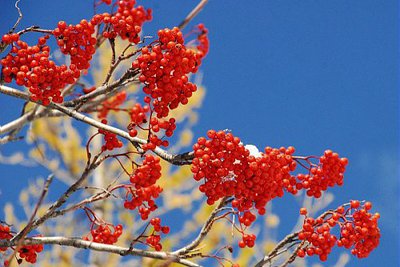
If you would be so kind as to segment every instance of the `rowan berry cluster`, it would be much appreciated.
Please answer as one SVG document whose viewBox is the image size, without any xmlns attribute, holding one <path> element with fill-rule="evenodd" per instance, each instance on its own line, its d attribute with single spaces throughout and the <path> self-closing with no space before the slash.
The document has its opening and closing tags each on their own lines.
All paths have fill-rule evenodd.
<svg viewBox="0 0 400 267">
<path fill-rule="evenodd" d="M 380 217 L 378 213 L 374 214 L 368 213 L 372 206 L 370 202 L 366 202 L 361 206 L 359 201 L 352 201 L 348 205 L 340 207 L 334 211 L 327 212 L 323 215 L 316 219 L 309 217 L 304 220 L 302 231 L 298 234 L 298 238 L 308 242 L 296 253 L 300 257 L 318 255 L 321 261 L 326 261 L 329 254 L 334 246 L 344 247 L 351 250 L 352 254 L 360 258 L 367 257 L 371 251 L 377 247 L 379 243 L 380 233 L 377 222 Z M 330 231 L 337 225 L 340 229 L 340 237 L 336 236 Z M 306 215 L 307 213 L 306 209 L 302 208 L 299 214 Z"/>
<path fill-rule="evenodd" d="M 104 137 L 105 144 L 102 147 L 102 151 L 110 150 L 108 151 L 110 151 L 116 148 L 121 148 L 123 145 L 123 143 L 118 139 L 116 134 L 102 129 L 98 129 L 98 133 L 102 134 Z M 101 121 L 103 124 L 107 124 L 107 121 L 108 120 L 104 119 Z"/>
<path fill-rule="evenodd" d="M 149 116 L 148 114 L 151 110 L 149 105 L 142 106 L 140 103 L 136 103 L 133 108 L 129 111 L 131 118 L 131 123 L 127 126 L 130 136 L 135 137 L 138 133 L 138 128 L 144 130 L 148 130 L 148 137 L 147 139 L 148 143 L 142 146 L 143 151 L 155 149 L 156 146 L 162 146 L 166 147 L 170 144 L 167 140 L 163 140 L 159 136 L 161 132 L 159 131 L 163 131 L 166 137 L 171 137 L 176 129 L 176 122 L 174 118 L 171 118 L 167 120 L 154 117 L 151 116 L 152 112 L 151 111 Z M 143 125 L 148 122 L 149 120 L 149 124 L 147 128 Z"/>
<path fill-rule="evenodd" d="M 156 157 L 152 155 L 148 154 L 143 161 L 142 165 L 137 168 L 134 173 L 130 178 L 131 183 L 138 189 L 140 188 L 144 188 L 155 184 L 157 180 L 161 177 L 161 171 L 160 158 Z"/>
<path fill-rule="evenodd" d="M 256 235 L 252 234 L 243 234 L 242 236 L 242 240 L 240 240 L 238 244 L 240 248 L 245 248 L 246 246 L 250 248 L 251 248 L 255 245 Z"/>
<path fill-rule="evenodd" d="M 259 214 L 264 214 L 265 210 L 264 206 L 270 200 L 278 196 L 282 196 L 284 192 L 285 179 L 291 178 L 289 172 L 295 169 L 296 165 L 291 156 L 294 152 L 294 147 L 275 149 L 267 147 L 260 157 L 254 157 L 243 145 L 238 138 L 227 132 L 211 130 L 207 133 L 209 140 L 201 136 L 193 147 L 195 157 L 193 160 L 191 169 L 194 174 L 194 179 L 198 181 L 204 178 L 204 184 L 200 185 L 199 190 L 205 193 L 208 198 L 207 203 L 212 204 L 219 199 L 226 196 L 236 196 L 231 205 L 241 212 L 247 211 L 254 206 L 258 209 Z M 250 220 L 244 216 L 247 227 L 254 219 Z"/>
<path fill-rule="evenodd" d="M 183 33 L 176 27 L 172 29 L 165 29 L 158 32 L 159 41 L 154 45 L 150 45 L 141 49 L 141 54 L 132 64 L 133 69 L 140 69 L 140 74 L 139 79 L 144 85 L 143 92 L 151 97 L 145 98 L 145 102 L 153 105 L 158 118 L 168 117 L 169 110 L 177 108 L 181 104 L 187 104 L 188 100 L 197 89 L 196 85 L 190 82 L 188 77 L 189 73 L 196 73 L 208 48 L 208 40 L 206 34 L 207 30 L 203 27 L 198 50 L 187 48 L 184 44 Z"/>
<path fill-rule="evenodd" d="M 92 224 L 90 234 L 86 235 L 88 236 L 83 237 L 83 239 L 88 241 L 90 240 L 97 243 L 110 244 L 115 244 L 118 240 L 118 238 L 122 235 L 123 229 L 122 225 L 119 224 L 115 226 L 110 224 L 102 224 L 98 225 L 92 222 Z"/>
<path fill-rule="evenodd" d="M 103 21 L 106 25 L 105 31 L 103 33 L 103 37 L 115 39 L 119 35 L 123 40 L 128 39 L 132 43 L 136 44 L 140 42 L 140 38 L 139 34 L 141 31 L 143 23 L 152 19 L 152 10 L 150 9 L 145 10 L 143 6 L 134 7 L 137 1 L 133 0 L 121 0 L 117 2 L 118 9 L 116 13 L 112 15 L 104 14 Z"/>
<path fill-rule="evenodd" d="M 134 189 L 128 187 L 125 199 L 124 206 L 126 209 L 133 210 L 137 208 L 142 220 L 147 220 L 150 213 L 157 209 L 157 205 L 155 203 L 154 199 L 158 198 L 159 194 L 164 190 L 160 186 L 156 185 L 152 185 L 147 187 L 138 189 Z"/>
<path fill-rule="evenodd" d="M 30 263 L 36 263 L 37 259 L 37 254 L 43 251 L 43 244 L 38 244 L 36 245 L 29 245 L 23 246 L 18 250 L 18 254 L 21 259 L 26 259 L 24 260 Z"/>
<path fill-rule="evenodd" d="M 18 257 L 19 255 L 18 263 L 22 263 L 23 258 L 26 262 L 32 263 L 36 263 L 37 258 L 37 254 L 41 252 L 43 249 L 43 244 L 36 244 L 34 245 L 27 245 L 21 246 L 18 250 Z M 13 236 L 10 227 L 7 225 L 0 224 L 0 240 L 10 240 Z M 0 247 L 0 252 L 4 252 L 9 248 L 7 247 Z M 5 260 L 4 262 L 4 266 L 9 266 L 9 261 Z"/>
<path fill-rule="evenodd" d="M 114 96 L 102 102 L 97 114 L 98 118 L 102 119 L 107 117 L 108 113 L 113 110 L 118 110 L 118 107 L 123 104 L 126 100 L 127 96 L 126 91 L 121 91 Z"/>
<path fill-rule="evenodd" d="M 74 25 L 68 25 L 63 21 L 58 22 L 58 27 L 53 31 L 53 35 L 57 38 L 57 43 L 62 53 L 70 55 L 71 64 L 74 64 L 78 70 L 82 70 L 90 68 L 90 61 L 92 57 L 95 52 L 95 46 L 97 42 L 96 38 L 91 36 L 95 33 L 95 25 L 88 21 L 84 19 L 78 24 Z"/>
<path fill-rule="evenodd" d="M 12 235 L 10 231 L 10 227 L 7 225 L 0 224 L 0 240 L 10 240 L 12 237 Z M 0 252 L 8 250 L 7 249 L 7 247 L 0 247 Z"/>
<path fill-rule="evenodd" d="M 274 198 L 283 196 L 285 190 L 295 195 L 301 189 L 307 190 L 307 196 L 321 197 L 321 192 L 336 184 L 341 185 L 343 181 L 343 174 L 348 161 L 344 158 L 339 158 L 338 154 L 328 150 L 319 159 L 319 165 L 312 164 L 308 157 L 297 157 L 293 155 L 295 151 L 294 147 L 282 147 L 278 149 L 267 146 L 263 152 L 253 156 L 240 141 L 240 139 L 225 131 L 217 131 L 211 130 L 207 132 L 208 139 L 201 136 L 193 147 L 194 155 L 191 169 L 194 175 L 194 179 L 198 181 L 202 180 L 203 184 L 199 185 L 199 190 L 207 195 L 207 203 L 212 204 L 221 198 L 233 196 L 232 207 L 238 210 L 239 222 L 244 227 L 250 226 L 256 219 L 256 215 L 251 212 L 252 207 L 256 208 L 260 215 L 265 214 L 265 205 Z M 297 178 L 292 174 L 296 169 L 301 158 L 310 165 L 299 164 L 307 169 L 309 174 L 298 174 Z M 241 247 L 248 246 L 254 243 L 252 238 L 240 231 L 243 237 L 239 245 Z M 326 253 L 322 250 L 317 250 L 322 259 Z"/>
<path fill-rule="evenodd" d="M 330 150 L 326 150 L 323 156 L 320 157 L 318 166 L 310 168 L 310 174 L 298 174 L 296 178 L 298 181 L 296 185 L 298 189 L 305 189 L 308 196 L 313 196 L 318 198 L 322 195 L 321 191 L 325 191 L 328 187 L 332 187 L 336 185 L 342 186 L 345 169 L 348 163 L 348 158 L 340 158 L 338 154 L 333 152 Z"/>
<path fill-rule="evenodd" d="M 160 242 L 161 240 L 161 236 L 160 232 L 164 234 L 168 234 L 170 230 L 171 229 L 167 226 L 161 226 L 161 219 L 159 218 L 154 218 L 150 220 L 150 224 L 153 226 L 153 230 L 151 234 L 146 239 L 146 244 L 147 244 L 152 247 L 157 251 L 161 251 L 162 250 L 162 246 Z"/>
<path fill-rule="evenodd" d="M 368 212 L 372 208 L 372 204 L 366 201 L 362 207 L 358 201 L 351 201 L 350 208 L 352 213 L 351 220 L 345 222 L 341 229 L 341 237 L 338 241 L 338 246 L 342 246 L 348 249 L 352 248 L 351 253 L 359 258 L 364 258 L 368 256 L 372 250 L 376 248 L 379 244 L 380 234 L 380 230 L 378 227 L 378 220 L 380 217 L 379 213 L 372 214 Z"/>
<path fill-rule="evenodd" d="M 11 50 L 1 61 L 3 78 L 6 83 L 10 83 L 14 79 L 18 85 L 22 85 L 28 87 L 31 94 L 31 101 L 41 101 L 43 105 L 47 105 L 52 101 L 56 103 L 60 103 L 64 100 L 61 94 L 61 90 L 65 85 L 74 83 L 76 79 L 80 76 L 80 72 L 78 68 L 75 64 L 71 64 L 69 68 L 65 65 L 57 66 L 53 61 L 49 59 L 50 55 L 50 48 L 46 44 L 49 35 L 39 38 L 37 45 L 31 46 L 21 40 L 17 40 L 18 34 L 13 34 L 12 37 L 3 37 L 3 41 L 8 41 L 12 46 Z"/>
</svg>

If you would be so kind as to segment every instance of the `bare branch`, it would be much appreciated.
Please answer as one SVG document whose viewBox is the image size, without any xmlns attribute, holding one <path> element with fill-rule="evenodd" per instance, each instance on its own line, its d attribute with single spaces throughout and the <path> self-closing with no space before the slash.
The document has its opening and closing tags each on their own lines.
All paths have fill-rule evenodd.
<svg viewBox="0 0 400 267">
<path fill-rule="evenodd" d="M 50 108 L 55 109 L 75 119 L 83 122 L 90 125 L 103 130 L 114 133 L 119 136 L 135 144 L 146 144 L 147 140 L 142 139 L 135 137 L 131 137 L 128 132 L 122 130 L 112 126 L 102 123 L 74 110 L 55 103 L 51 103 L 47 106 Z M 186 165 L 190 164 L 193 157 L 193 152 L 189 152 L 181 154 L 176 155 L 170 154 L 166 151 L 159 147 L 157 147 L 152 151 L 163 159 L 173 164 L 178 165 Z M 31 101 L 29 96 L 30 95 L 26 93 L 13 88 L 2 85 L 0 85 L 0 93 L 2 93 L 29 101 Z M 35 102 L 39 104 L 41 103 Z"/>
<path fill-rule="evenodd" d="M 220 202 L 218 206 L 212 212 L 203 226 L 199 234 L 190 244 L 175 251 L 171 254 L 178 255 L 184 255 L 190 252 L 194 249 L 199 246 L 199 245 L 203 240 L 211 229 L 211 228 L 213 224 L 216 220 L 217 215 L 222 209 L 230 200 L 226 197 L 220 201 Z"/>
<path fill-rule="evenodd" d="M 48 191 L 50 185 L 54 177 L 53 173 L 49 175 L 44 184 L 44 186 L 41 194 L 36 204 L 33 212 L 27 224 L 23 230 L 21 232 L 21 238 L 17 243 L 16 247 L 12 255 L 8 259 L 10 263 L 14 258 L 15 255 L 19 249 L 22 245 L 23 242 L 22 242 L 25 237 L 30 231 L 32 227 L 33 221 L 36 215 L 38 210 L 42 203 Z"/>
<path fill-rule="evenodd" d="M 105 244 L 82 240 L 81 238 L 73 238 L 67 237 L 55 236 L 53 237 L 37 237 L 27 238 L 22 241 L 23 245 L 44 244 L 48 244 L 64 246 L 68 246 L 78 248 L 88 249 L 96 251 L 107 252 L 121 255 L 122 256 L 126 255 L 130 255 L 150 258 L 163 260 L 167 260 L 175 262 L 185 266 L 196 267 L 200 267 L 202 266 L 195 263 L 185 259 L 182 259 L 178 256 L 167 252 L 145 251 L 147 250 L 131 249 L 129 248 Z M 8 247 L 15 246 L 16 242 L 12 240 L 0 240 L 0 247 Z"/>
<path fill-rule="evenodd" d="M 179 25 L 178 27 L 181 31 L 184 27 L 186 27 L 189 22 L 203 9 L 206 4 L 207 4 L 208 0 L 201 0 L 199 3 L 187 16 Z"/>
<path fill-rule="evenodd" d="M 10 33 L 14 32 L 16 28 L 20 22 L 23 16 L 23 15 L 20 8 L 19 9 L 18 5 L 20 1 L 21 0 L 17 0 L 15 3 L 15 7 L 17 10 L 19 15 L 17 20 L 14 25 L 10 31 Z"/>
<path fill-rule="evenodd" d="M 298 234 L 298 232 L 296 232 L 286 236 L 283 240 L 280 241 L 277 245 L 270 253 L 257 263 L 256 264 L 254 267 L 261 267 L 265 265 L 265 264 L 269 262 L 275 257 L 279 254 L 279 250 L 284 247 L 284 246 L 293 242 L 296 241 Z"/>
</svg>

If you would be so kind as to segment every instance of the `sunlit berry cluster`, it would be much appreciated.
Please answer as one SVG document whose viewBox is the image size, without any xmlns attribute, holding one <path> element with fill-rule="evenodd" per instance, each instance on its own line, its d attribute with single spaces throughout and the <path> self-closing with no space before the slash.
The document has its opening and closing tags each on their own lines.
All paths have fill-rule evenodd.
<svg viewBox="0 0 400 267">
<path fill-rule="evenodd" d="M 4 225 L 0 223 L 0 240 L 10 240 L 12 237 L 12 235 L 10 231 L 10 227 L 9 226 L 4 224 Z M 0 247 L 0 252 L 8 250 L 7 249 L 7 247 Z"/>
<path fill-rule="evenodd" d="M 162 119 L 155 117 L 150 117 L 152 113 L 149 105 L 142 106 L 140 103 L 136 103 L 132 109 L 129 112 L 131 119 L 131 123 L 127 126 L 128 130 L 131 137 L 136 137 L 138 134 L 138 130 L 142 130 L 147 131 L 147 143 L 141 146 L 143 150 L 152 150 L 156 148 L 156 146 L 162 146 L 166 147 L 170 144 L 167 140 L 163 140 L 162 137 L 171 137 L 176 129 L 176 122 L 174 118 L 166 119 Z M 148 114 L 150 111 L 150 115 Z"/>
<path fill-rule="evenodd" d="M 347 211 L 351 217 L 351 220 L 345 221 L 341 229 L 341 237 L 338 241 L 338 246 L 342 246 L 346 248 L 351 249 L 351 253 L 359 258 L 364 258 L 368 256 L 372 250 L 376 248 L 379 244 L 380 236 L 380 230 L 378 227 L 378 220 L 380 217 L 379 213 L 372 214 L 368 211 L 372 208 L 372 204 L 368 202 L 361 206 L 358 201 L 352 201 L 350 205 L 350 211 Z"/>
<path fill-rule="evenodd" d="M 154 218 L 150 220 L 150 224 L 153 226 L 153 230 L 151 234 L 152 235 L 147 236 L 146 240 L 146 244 L 147 244 L 152 247 L 157 251 L 161 251 L 162 249 L 162 244 L 160 243 L 161 239 L 161 234 L 159 233 L 168 234 L 170 230 L 168 226 L 161 226 L 161 219 L 159 218 Z"/>
<path fill-rule="evenodd" d="M 256 235 L 252 234 L 243 234 L 242 236 L 242 240 L 239 241 L 238 246 L 241 248 L 245 248 L 246 246 L 250 248 L 251 248 L 255 245 Z"/>
<path fill-rule="evenodd" d="M 250 192 L 245 183 L 246 181 L 245 170 L 247 167 L 247 158 L 250 154 L 248 150 L 241 143 L 239 138 L 234 136 L 230 133 L 223 131 L 218 132 L 211 130 L 207 133 L 209 140 L 201 136 L 193 147 L 194 154 L 195 158 L 193 160 L 191 169 L 194 175 L 194 179 L 198 181 L 203 179 L 204 183 L 199 188 L 201 192 L 205 193 L 208 199 L 206 203 L 212 204 L 219 199 L 225 196 L 231 196 L 245 192 Z M 250 206 L 253 204 L 249 201 Z"/>
<path fill-rule="evenodd" d="M 116 148 L 120 148 L 124 145 L 123 144 L 118 138 L 116 134 L 102 129 L 98 129 L 98 133 L 102 134 L 104 138 L 105 143 L 102 146 L 102 151 L 106 151 L 108 150 L 110 151 Z M 103 118 L 102 122 L 103 124 L 107 124 L 107 120 Z"/>
<path fill-rule="evenodd" d="M 125 201 L 124 206 L 127 209 L 133 210 L 137 208 L 140 215 L 143 220 L 147 219 L 150 213 L 157 209 L 154 199 L 158 198 L 159 194 L 162 192 L 162 188 L 154 183 L 161 177 L 161 171 L 160 158 L 149 154 L 147 154 L 141 165 L 136 168 L 133 174 L 130 178 L 131 185 L 126 187 L 126 197 Z"/>
<path fill-rule="evenodd" d="M 141 166 L 138 166 L 134 173 L 130 178 L 130 182 L 138 189 L 140 188 L 144 188 L 155 184 L 157 180 L 161 177 L 161 171 L 160 158 L 152 155 L 148 154 L 143 161 Z"/>
<path fill-rule="evenodd" d="M 224 197 L 235 197 L 232 201 L 232 207 L 238 211 L 238 219 L 242 227 L 249 227 L 256 219 L 256 215 L 251 211 L 254 207 L 260 215 L 265 214 L 265 206 L 272 199 L 283 196 L 285 191 L 295 194 L 301 189 L 305 189 L 308 196 L 321 197 L 321 192 L 332 186 L 343 184 L 343 175 L 347 162 L 347 158 L 339 158 L 338 154 L 327 149 L 317 165 L 311 161 L 316 156 L 302 157 L 294 156 L 295 148 L 291 147 L 272 148 L 266 146 L 264 153 L 260 152 L 255 154 L 250 152 L 241 142 L 239 138 L 226 131 L 217 131 L 211 130 L 207 132 L 207 138 L 201 136 L 193 147 L 194 155 L 191 168 L 195 180 L 204 182 L 199 186 L 199 190 L 207 196 L 207 203 L 212 204 Z M 297 177 L 293 174 L 299 164 L 309 172 L 306 174 L 298 174 Z M 252 245 L 251 237 L 241 241 L 240 247 Z M 243 231 L 239 231 L 243 237 L 247 235 Z"/>
<path fill-rule="evenodd" d="M 342 186 L 345 169 L 348 163 L 348 158 L 340 158 L 338 154 L 333 152 L 330 150 L 326 150 L 323 156 L 320 157 L 318 166 L 311 168 L 309 174 L 298 174 L 296 177 L 298 181 L 297 184 L 297 189 L 305 189 L 308 196 L 313 196 L 318 198 L 322 195 L 321 191 L 325 191 L 328 187 L 332 187 L 336 185 Z"/>
<path fill-rule="evenodd" d="M 118 111 L 118 107 L 123 104 L 126 100 L 127 96 L 126 91 L 121 91 L 114 96 L 107 99 L 108 100 L 103 101 L 99 109 L 97 114 L 98 118 L 107 118 L 107 116 L 109 112 L 114 110 Z"/>
<path fill-rule="evenodd" d="M 351 253 L 359 258 L 363 258 L 368 256 L 372 250 L 379 246 L 380 232 L 378 225 L 379 214 L 374 214 L 368 213 L 372 206 L 370 202 L 366 202 L 362 205 L 357 201 L 351 201 L 350 204 L 340 207 L 334 211 L 330 211 L 316 219 L 309 217 L 305 218 L 302 230 L 298 235 L 298 238 L 308 242 L 296 253 L 300 257 L 318 255 L 321 261 L 326 261 L 328 256 L 335 245 L 351 249 Z M 331 230 L 337 225 L 340 229 L 340 235 L 338 238 Z M 303 207 L 300 212 L 303 216 L 308 213 Z"/>
<path fill-rule="evenodd" d="M 230 133 L 223 131 L 218 132 L 211 130 L 207 133 L 209 140 L 201 136 L 193 147 L 195 157 L 193 160 L 191 169 L 194 174 L 194 180 L 204 180 L 204 184 L 200 185 L 199 190 L 205 193 L 208 198 L 208 203 L 212 204 L 219 199 L 226 196 L 235 196 L 232 206 L 243 212 L 248 210 L 253 207 L 257 208 L 260 214 L 265 214 L 265 206 L 267 202 L 276 197 L 283 196 L 286 180 L 290 180 L 290 172 L 296 168 L 296 164 L 291 155 L 295 152 L 293 147 L 277 149 L 267 147 L 264 152 L 258 157 L 253 156 L 243 145 L 238 137 L 235 137 Z"/>
<path fill-rule="evenodd" d="M 150 45 L 141 49 L 141 54 L 132 64 L 133 69 L 140 69 L 141 74 L 139 77 L 140 82 L 144 83 L 143 91 L 151 97 L 144 98 L 147 103 L 151 103 L 158 118 L 168 117 L 169 110 L 177 108 L 181 104 L 187 104 L 188 100 L 197 89 L 196 85 L 190 82 L 188 77 L 189 73 L 196 73 L 208 46 L 205 27 L 202 32 L 201 43 L 201 50 L 187 48 L 184 43 L 183 33 L 176 27 L 172 29 L 166 29 L 158 31 L 159 42 L 154 45 Z"/>
<path fill-rule="evenodd" d="M 28 87 L 31 94 L 31 100 L 36 101 L 41 101 L 43 105 L 47 105 L 52 101 L 59 104 L 64 100 L 61 94 L 61 90 L 65 85 L 74 83 L 80 75 L 80 71 L 75 64 L 71 64 L 69 68 L 65 65 L 57 66 L 50 58 L 50 48 L 46 44 L 48 37 L 47 35 L 43 37 L 39 38 L 37 45 L 31 46 L 21 40 L 14 41 L 18 35 L 13 34 L 11 38 L 5 38 L 10 41 L 12 46 L 11 50 L 1 61 L 3 78 L 5 82 L 9 83 L 14 79 L 18 85 L 22 85 Z"/>
<path fill-rule="evenodd" d="M 19 264 L 24 260 L 27 262 L 32 263 L 36 263 L 37 259 L 37 254 L 43 251 L 43 244 L 36 244 L 34 245 L 24 245 L 18 248 L 18 254 L 19 258 L 17 259 Z M 0 240 L 10 240 L 13 236 L 13 235 L 9 226 L 5 224 L 0 223 Z M 0 247 L 0 252 L 4 252 L 9 248 L 7 247 Z M 9 262 L 10 261 L 6 260 L 4 262 L 4 266 L 9 266 Z"/>
<path fill-rule="evenodd" d="M 118 240 L 118 238 L 122 235 L 123 229 L 122 225 L 119 224 L 115 226 L 114 225 L 106 224 L 102 224 L 98 225 L 93 223 L 91 227 L 91 229 L 90 234 L 89 234 L 82 239 L 86 240 L 89 241 L 89 240 L 97 243 L 110 244 L 115 244 Z"/>
<path fill-rule="evenodd" d="M 144 188 L 127 190 L 126 199 L 123 206 L 127 209 L 133 210 L 137 208 L 142 220 L 147 220 L 150 213 L 156 210 L 157 206 L 155 203 L 154 199 L 158 198 L 160 193 L 164 190 L 160 186 L 156 185 L 152 185 Z"/>
<path fill-rule="evenodd" d="M 139 6 L 135 7 L 136 1 L 134 0 L 121 0 L 117 2 L 118 8 L 116 13 L 111 15 L 103 14 L 104 16 L 103 21 L 106 25 L 103 34 L 104 38 L 115 38 L 118 36 L 125 40 L 126 38 L 130 42 L 136 44 L 140 42 L 140 38 L 139 33 L 141 32 L 143 23 L 152 19 L 152 10 L 150 9 L 145 10 L 144 6 Z"/>
<path fill-rule="evenodd" d="M 32 263 L 36 263 L 37 259 L 37 254 L 43 251 L 43 244 L 39 244 L 35 245 L 27 245 L 23 246 L 18 250 L 18 254 L 20 258 L 25 260 L 27 262 Z"/>
<path fill-rule="evenodd" d="M 63 21 L 58 22 L 58 27 L 53 31 L 53 35 L 57 38 L 57 43 L 59 47 L 61 52 L 64 54 L 70 55 L 71 64 L 74 64 L 78 70 L 82 70 L 90 68 L 90 61 L 92 57 L 95 52 L 95 47 L 97 40 L 96 38 L 92 36 L 95 32 L 95 25 L 88 21 L 83 19 L 79 24 L 73 25 L 68 25 Z"/>
</svg>

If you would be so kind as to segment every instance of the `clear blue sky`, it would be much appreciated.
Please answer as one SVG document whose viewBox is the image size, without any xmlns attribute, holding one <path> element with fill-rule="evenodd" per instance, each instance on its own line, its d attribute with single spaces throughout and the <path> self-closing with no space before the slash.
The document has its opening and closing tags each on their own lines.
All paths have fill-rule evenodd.
<svg viewBox="0 0 400 267">
<path fill-rule="evenodd" d="M 316 1 L 270 0 L 236 1 L 219 0 L 210 0 L 204 11 L 195 19 L 195 23 L 204 22 L 210 31 L 211 48 L 202 68 L 207 94 L 201 113 L 200 124 L 194 129 L 197 135 L 202 135 L 209 129 L 230 129 L 246 143 L 254 144 L 259 147 L 294 145 L 300 154 L 321 154 L 326 148 L 330 148 L 349 158 L 350 162 L 343 187 L 331 190 L 336 197 L 332 208 L 351 199 L 367 199 L 374 203 L 374 210 L 381 212 L 381 246 L 366 260 L 352 260 L 349 266 L 395 266 L 398 261 L 399 245 L 399 93 L 399 70 L 398 1 L 392 0 L 349 0 Z M 92 1 L 73 0 L 65 1 L 22 1 L 20 5 L 25 15 L 21 26 L 38 25 L 50 29 L 61 19 L 74 23 L 91 16 Z M 157 28 L 170 27 L 178 24 L 197 1 L 166 0 L 138 2 L 154 9 L 154 23 L 148 24 L 147 33 L 154 33 Z M 0 0 L 0 33 L 6 32 L 16 19 L 13 1 Z M 0 96 L 0 124 L 5 123 L 12 114 L 18 114 L 17 104 L 8 97 Z M 290 198 L 284 201 L 278 199 L 277 206 L 284 208 L 297 208 Z M 0 166 L 0 172 L 9 176 L 11 168 Z M 289 224 L 282 228 L 281 237 L 286 234 L 283 230 L 292 228 Z M 18 173 L 13 169 L 13 173 L 24 179 L 25 172 Z M 13 150 L 10 146 L 2 148 L 5 152 Z M 0 208 L 4 200 L 0 195 Z"/>
</svg>

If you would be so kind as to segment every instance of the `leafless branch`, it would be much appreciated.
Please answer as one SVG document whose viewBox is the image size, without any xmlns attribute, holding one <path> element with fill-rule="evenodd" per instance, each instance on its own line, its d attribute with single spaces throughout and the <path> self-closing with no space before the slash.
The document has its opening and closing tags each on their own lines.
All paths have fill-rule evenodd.
<svg viewBox="0 0 400 267">
<path fill-rule="evenodd" d="M 147 140 L 142 139 L 135 137 L 131 137 L 128 132 L 122 130 L 112 126 L 102 123 L 74 110 L 58 104 L 54 103 L 50 103 L 48 107 L 59 111 L 75 119 L 83 122 L 90 125 L 103 130 L 114 133 L 119 136 L 135 144 L 146 144 Z M 184 153 L 175 155 L 171 154 L 159 147 L 157 147 L 152 151 L 163 159 L 173 164 L 178 165 L 186 165 L 190 164 L 193 157 L 193 152 Z M 0 85 L 0 93 L 2 93 L 19 98 L 29 101 L 31 101 L 29 95 L 26 93 L 13 88 L 2 85 Z"/>
<path fill-rule="evenodd" d="M 15 7 L 17 10 L 19 15 L 17 20 L 14 25 L 10 31 L 11 33 L 14 32 L 16 28 L 20 22 L 23 16 L 23 15 L 20 8 L 19 9 L 18 5 L 20 1 L 21 0 L 17 0 L 15 3 Z"/>
<path fill-rule="evenodd" d="M 279 252 L 285 245 L 290 244 L 295 241 L 297 240 L 298 232 L 287 235 L 283 240 L 281 240 L 273 250 L 261 260 L 257 263 L 256 263 L 255 267 L 261 267 L 265 265 L 266 263 L 270 262 L 273 258 L 277 256 Z"/>
<path fill-rule="evenodd" d="M 131 249 L 129 248 L 105 244 L 82 240 L 81 238 L 74 238 L 68 237 L 54 236 L 52 237 L 38 237 L 26 238 L 22 241 L 23 245 L 44 244 L 48 244 L 64 246 L 68 246 L 78 248 L 88 249 L 96 251 L 107 252 L 122 255 L 120 256 L 128 255 L 144 257 L 163 260 L 170 260 L 185 266 L 196 267 L 200 267 L 202 266 L 195 263 L 185 259 L 182 259 L 178 256 L 167 252 L 145 251 L 147 250 Z M 16 241 L 2 239 L 4 240 L 0 240 L 0 247 L 10 247 L 16 245 Z"/>
<path fill-rule="evenodd" d="M 38 210 L 42 203 L 48 191 L 50 185 L 54 177 L 53 173 L 52 175 L 49 175 L 44 184 L 44 186 L 41 194 L 36 204 L 33 212 L 27 224 L 23 230 L 21 232 L 20 236 L 21 236 L 17 243 L 16 247 L 13 253 L 9 258 L 9 260 L 10 264 L 12 260 L 13 260 L 15 255 L 19 249 L 21 247 L 23 242 L 22 242 L 25 237 L 30 231 L 32 227 L 33 221 L 36 215 Z"/>
<path fill-rule="evenodd" d="M 190 252 L 194 249 L 199 246 L 199 245 L 203 240 L 211 229 L 212 226 L 216 219 L 217 214 L 221 211 L 226 204 L 230 201 L 229 198 L 225 197 L 220 202 L 218 206 L 212 212 L 203 226 L 198 236 L 189 244 L 171 253 L 174 255 L 184 255 Z"/>
<path fill-rule="evenodd" d="M 189 22 L 203 9 L 206 4 L 207 4 L 208 0 L 201 0 L 198 4 L 187 16 L 179 25 L 178 28 L 182 30 L 185 26 L 186 27 Z"/>
</svg>

